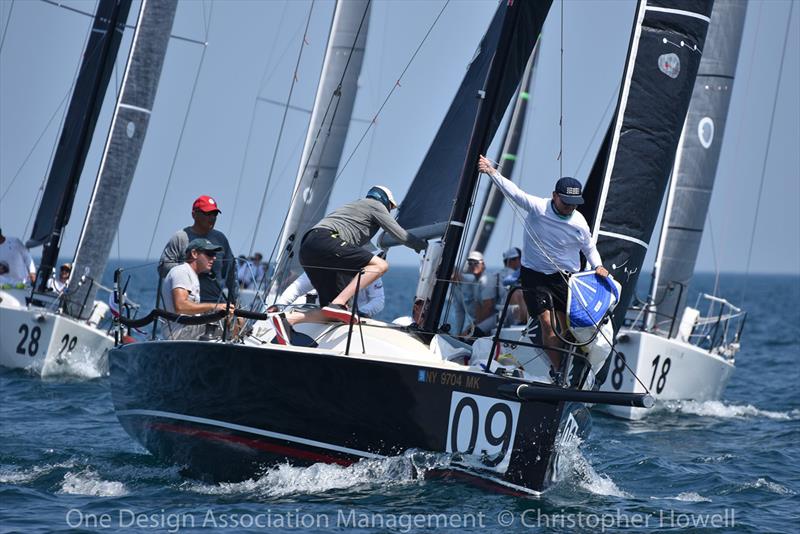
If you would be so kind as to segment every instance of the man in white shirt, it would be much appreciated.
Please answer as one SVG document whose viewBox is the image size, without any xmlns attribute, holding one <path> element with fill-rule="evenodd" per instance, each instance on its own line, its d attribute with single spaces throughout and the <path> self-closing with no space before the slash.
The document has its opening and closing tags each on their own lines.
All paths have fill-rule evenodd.
<svg viewBox="0 0 800 534">
<path fill-rule="evenodd" d="M 204 238 L 197 238 L 190 241 L 185 250 L 185 261 L 171 269 L 167 274 L 162 285 L 162 298 L 164 309 L 170 312 L 182 315 L 194 315 L 222 309 L 226 309 L 226 303 L 202 302 L 200 297 L 201 289 L 198 274 L 211 272 L 217 255 L 225 249 Z M 169 323 L 171 339 L 194 337 L 187 334 L 189 330 L 177 323 Z M 197 329 L 192 329 L 192 334 L 197 333 Z"/>
<path fill-rule="evenodd" d="M 478 170 L 489 175 L 496 186 L 513 202 L 527 212 L 521 265 L 521 279 L 526 305 L 530 314 L 539 318 L 544 346 L 550 348 L 560 348 L 560 342 L 551 323 L 550 310 L 554 308 L 557 320 L 562 327 L 566 325 L 565 315 L 568 274 L 580 271 L 580 251 L 586 257 L 588 265 L 600 276 L 607 277 L 609 272 L 604 268 L 586 220 L 575 208 L 583 203 L 581 183 L 573 178 L 566 177 L 559 179 L 550 199 L 527 194 L 511 181 L 500 175 L 485 156 L 479 156 Z M 556 377 L 561 365 L 561 353 L 557 350 L 546 350 L 554 369 L 550 372 Z"/>
<path fill-rule="evenodd" d="M 13 285 L 24 284 L 28 282 L 34 283 L 36 279 L 36 268 L 32 258 L 28 250 L 18 238 L 4 236 L 0 228 L 0 284 L 6 284 Z"/>
</svg>

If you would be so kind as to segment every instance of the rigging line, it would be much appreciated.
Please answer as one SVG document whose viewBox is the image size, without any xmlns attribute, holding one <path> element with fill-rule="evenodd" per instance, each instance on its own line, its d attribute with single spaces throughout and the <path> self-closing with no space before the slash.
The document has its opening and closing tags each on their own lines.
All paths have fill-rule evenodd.
<svg viewBox="0 0 800 534">
<path fill-rule="evenodd" d="M 610 115 L 612 111 L 612 106 L 616 101 L 618 97 L 621 84 L 618 84 L 610 96 L 606 108 L 597 125 L 577 167 L 576 168 L 574 176 L 580 176 L 583 165 L 591 149 L 595 144 L 597 138 L 603 126 L 610 122 Z"/>
<path fill-rule="evenodd" d="M 776 85 L 768 132 L 767 142 L 763 160 L 755 214 L 750 239 L 745 274 L 747 277 L 750 273 L 750 267 L 761 202 L 764 187 L 766 170 L 771 144 L 775 116 L 782 78 L 785 59 L 792 18 L 792 14 L 795 2 L 791 2 L 787 19 L 781 59 L 779 66 L 778 77 Z M 742 302 L 741 307 L 745 308 L 745 300 L 748 284 L 743 284 Z"/>
<path fill-rule="evenodd" d="M 188 105 L 185 112 L 175 151 L 171 162 L 170 169 L 163 193 L 156 220 L 153 229 L 145 258 L 149 258 L 162 214 L 170 184 L 174 175 L 178 155 L 181 148 L 189 117 L 193 104 L 200 76 L 208 48 L 205 44 L 202 50 L 201 56 L 194 79 L 191 91 Z M 213 9 L 213 2 L 208 15 L 209 26 L 205 28 L 205 41 L 207 42 L 210 29 L 210 25 Z"/>
<path fill-rule="evenodd" d="M 274 54 L 280 31 L 275 31 L 271 46 L 269 48 L 271 52 L 265 63 L 250 116 L 250 122 L 247 135 L 244 146 L 244 151 L 235 193 L 232 215 L 229 219 L 228 230 L 228 234 L 232 233 L 234 223 L 238 209 L 238 203 L 246 165 L 248 158 L 251 140 L 256 118 L 256 112 L 259 99 L 259 95 L 264 85 L 268 70 L 274 58 Z M 277 27 L 282 29 L 288 4 L 288 0 L 284 4 L 284 6 Z"/>
<path fill-rule="evenodd" d="M 709 236 L 711 240 L 712 256 L 714 264 L 715 274 L 715 279 L 713 293 L 714 297 L 718 295 L 720 275 L 720 273 L 714 236 L 712 223 L 712 219 L 710 213 L 711 210 L 709 209 L 706 215 L 706 219 L 709 230 Z"/>
<path fill-rule="evenodd" d="M 2 36 L 0 39 L 0 53 L 2 53 L 4 43 L 7 33 L 8 28 L 15 3 L 15 0 L 11 0 L 11 2 L 5 25 L 3 31 Z"/>
<path fill-rule="evenodd" d="M 446 0 L 443 6 L 420 43 L 412 55 L 406 66 L 389 92 L 381 105 L 373 117 L 370 123 L 363 133 L 361 137 L 334 179 L 335 182 L 341 175 L 347 167 L 352 158 L 361 145 L 369 131 L 376 122 L 378 117 L 399 85 L 400 87 L 400 82 L 411 65 L 424 44 L 446 8 L 449 4 L 451 0 Z"/>
<path fill-rule="evenodd" d="M 288 112 L 288 105 L 291 101 L 292 95 L 298 79 L 297 76 L 302 55 L 307 42 L 308 31 L 315 3 L 315 0 L 312 0 L 307 17 L 306 24 L 293 75 L 287 100 L 287 107 L 285 107 L 273 153 L 268 175 L 258 212 L 248 255 L 252 255 L 254 248 L 267 196 L 271 182 L 275 166 Z"/>
<path fill-rule="evenodd" d="M 564 118 L 564 108 L 563 104 L 564 88 L 564 0 L 561 0 L 560 7 L 560 82 L 559 95 L 560 99 L 559 140 L 559 153 L 558 157 L 559 163 L 559 178 L 564 176 L 563 171 L 563 164 L 564 156 L 563 152 L 564 148 L 563 142 Z"/>
</svg>

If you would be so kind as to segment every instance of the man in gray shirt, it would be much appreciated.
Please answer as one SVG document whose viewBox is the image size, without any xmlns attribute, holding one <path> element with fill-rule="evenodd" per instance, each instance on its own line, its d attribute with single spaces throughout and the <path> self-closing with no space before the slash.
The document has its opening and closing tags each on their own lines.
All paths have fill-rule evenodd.
<svg viewBox="0 0 800 534">
<path fill-rule="evenodd" d="M 204 195 L 197 198 L 193 204 L 192 211 L 193 225 L 178 231 L 172 236 L 162 252 L 158 268 L 160 277 L 164 279 L 172 268 L 184 262 L 185 250 L 190 241 L 199 238 L 203 238 L 222 248 L 210 272 L 198 274 L 200 285 L 200 302 L 221 302 L 226 300 L 222 293 L 223 282 L 231 294 L 231 301 L 235 303 L 238 292 L 238 285 L 236 279 L 236 267 L 230 245 L 225 235 L 214 228 L 218 214 L 221 212 L 216 201 L 210 196 Z"/>
<path fill-rule="evenodd" d="M 303 237 L 299 256 L 300 262 L 318 292 L 323 313 L 328 318 L 348 322 L 351 318 L 346 306 L 357 290 L 368 286 L 383 275 L 388 269 L 388 262 L 363 248 L 381 228 L 402 243 L 418 252 L 426 247 L 427 243 L 404 230 L 389 213 L 397 206 L 390 190 L 383 186 L 373 186 L 364 198 L 347 204 L 327 215 Z M 362 268 L 364 272 L 358 287 L 356 275 Z"/>
</svg>

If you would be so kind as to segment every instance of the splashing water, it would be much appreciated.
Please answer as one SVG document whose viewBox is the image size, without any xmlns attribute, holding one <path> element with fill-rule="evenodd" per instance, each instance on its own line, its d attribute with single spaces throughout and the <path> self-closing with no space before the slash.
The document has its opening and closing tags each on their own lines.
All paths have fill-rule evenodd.
<svg viewBox="0 0 800 534">
<path fill-rule="evenodd" d="M 558 481 L 567 483 L 574 482 L 583 489 L 598 495 L 611 496 L 625 498 L 631 498 L 630 494 L 620 489 L 608 475 L 598 473 L 580 450 L 581 439 L 576 439 L 560 446 L 558 462 L 560 466 L 558 472 L 563 473 L 563 478 Z"/>
<path fill-rule="evenodd" d="M 787 412 L 783 412 L 763 410 L 757 408 L 751 405 L 732 405 L 726 404 L 720 401 L 706 401 L 702 402 L 694 401 L 669 401 L 663 404 L 666 409 L 673 413 L 681 413 L 702 416 L 725 418 L 736 418 L 759 417 L 777 420 L 795 420 L 800 418 L 800 410 L 795 409 Z"/>
<path fill-rule="evenodd" d="M 86 495 L 104 497 L 114 497 L 127 495 L 128 491 L 123 483 L 118 481 L 110 481 L 102 480 L 97 472 L 87 468 L 77 473 L 69 472 L 65 475 L 61 487 L 61 493 L 76 495 Z"/>
</svg>

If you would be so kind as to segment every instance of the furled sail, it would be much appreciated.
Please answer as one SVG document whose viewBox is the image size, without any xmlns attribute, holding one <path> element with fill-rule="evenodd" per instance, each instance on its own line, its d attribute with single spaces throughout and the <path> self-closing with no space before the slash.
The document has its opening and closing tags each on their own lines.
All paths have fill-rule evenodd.
<svg viewBox="0 0 800 534">
<path fill-rule="evenodd" d="M 302 236 L 325 215 L 351 120 L 367 35 L 371 0 L 349 0 L 337 2 L 321 74 L 287 219 L 280 238 L 279 251 L 271 293 L 278 295 L 302 272 L 297 255 Z"/>
<path fill-rule="evenodd" d="M 593 234 L 604 264 L 624 288 L 614 315 L 615 330 L 622 324 L 626 309 L 630 303 L 664 195 L 691 97 L 709 23 L 713 0 L 639 0 L 617 108 L 605 144 L 598 157 L 603 163 L 596 162 L 589 177 L 584 195 L 587 203 L 580 209 L 592 224 Z"/>
<path fill-rule="evenodd" d="M 664 326 L 671 326 L 670 337 L 676 335 L 686 299 L 686 289 L 693 274 L 714 183 L 730 101 L 747 6 L 745 0 L 715 0 L 711 21 L 683 133 L 673 169 L 670 189 L 653 276 L 653 287 L 651 294 L 661 317 L 675 315 L 675 321 L 669 320 Z"/>
<path fill-rule="evenodd" d="M 72 315 L 89 314 L 92 306 L 84 307 L 81 303 L 93 301 L 96 288 L 95 284 L 79 284 L 84 273 L 99 280 L 105 268 L 143 145 L 171 32 L 177 6 L 175 0 L 142 0 L 139 16 L 121 88 L 94 188 L 78 245 L 68 292 L 70 304 L 65 310 Z"/>
<path fill-rule="evenodd" d="M 513 172 L 526 118 L 529 100 L 530 89 L 541 44 L 538 42 L 526 67 L 517 96 L 513 112 L 505 133 L 500 156 L 498 160 L 498 172 L 509 179 L 513 179 Z M 469 251 L 475 250 L 483 253 L 487 246 L 504 202 L 503 195 L 490 180 L 482 205 L 475 233 Z"/>
<path fill-rule="evenodd" d="M 132 0 L 100 0 L 70 102 L 42 198 L 27 247 L 44 246 L 37 279 L 37 286 L 40 291 L 45 291 L 58 257 L 62 231 L 69 220 L 78 184 L 116 58 Z"/>
</svg>

